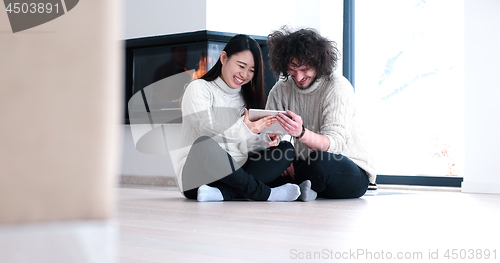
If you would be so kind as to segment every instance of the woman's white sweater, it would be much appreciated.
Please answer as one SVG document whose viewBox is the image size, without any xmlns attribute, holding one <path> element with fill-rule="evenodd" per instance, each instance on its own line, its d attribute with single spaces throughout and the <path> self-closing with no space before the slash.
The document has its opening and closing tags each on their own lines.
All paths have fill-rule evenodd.
<svg viewBox="0 0 500 263">
<path fill-rule="evenodd" d="M 178 161 L 175 168 L 177 177 L 177 181 L 181 192 L 185 190 L 182 185 L 182 173 L 189 151 L 195 140 L 202 136 L 207 136 L 212 138 L 220 145 L 222 149 L 226 150 L 240 166 L 246 162 L 249 152 L 256 151 L 269 147 L 269 137 L 264 134 L 253 134 L 243 122 L 245 104 L 241 92 L 241 88 L 237 89 L 231 89 L 220 77 L 213 81 L 207 81 L 200 79 L 192 81 L 185 90 L 182 100 L 181 106 L 183 119 L 182 126 L 181 148 L 178 153 Z"/>
</svg>

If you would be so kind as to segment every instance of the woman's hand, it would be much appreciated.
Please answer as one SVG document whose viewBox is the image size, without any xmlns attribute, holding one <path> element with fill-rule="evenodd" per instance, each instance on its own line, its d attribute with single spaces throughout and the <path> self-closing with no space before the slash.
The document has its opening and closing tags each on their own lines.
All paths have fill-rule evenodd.
<svg viewBox="0 0 500 263">
<path fill-rule="evenodd" d="M 282 127 L 286 130 L 289 135 L 296 137 L 300 136 L 302 132 L 302 126 L 303 122 L 302 121 L 301 116 L 300 116 L 289 110 L 285 112 L 291 117 L 289 117 L 282 113 L 279 113 L 276 118 Z"/>
<path fill-rule="evenodd" d="M 248 113 L 248 111 L 245 107 L 245 114 L 244 119 L 243 121 L 252 133 L 257 134 L 261 132 L 264 129 L 270 126 L 278 120 L 275 117 L 270 115 L 262 118 L 253 122 L 249 120 Z"/>
</svg>

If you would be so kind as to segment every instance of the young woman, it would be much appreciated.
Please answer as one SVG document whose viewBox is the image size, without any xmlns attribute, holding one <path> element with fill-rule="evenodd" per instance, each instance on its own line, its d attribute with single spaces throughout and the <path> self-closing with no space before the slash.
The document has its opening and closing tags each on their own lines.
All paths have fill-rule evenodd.
<svg viewBox="0 0 500 263">
<path fill-rule="evenodd" d="M 278 178 L 291 163 L 295 156 L 291 143 L 278 143 L 278 137 L 258 133 L 276 121 L 274 117 L 269 116 L 254 122 L 249 121 L 247 108 L 264 108 L 263 71 L 263 62 L 260 48 L 256 41 L 245 35 L 237 35 L 228 42 L 214 67 L 201 78 L 190 83 L 186 89 L 182 101 L 182 149 L 179 155 L 178 164 L 176 171 L 179 188 L 186 198 L 201 201 L 221 201 L 242 198 L 263 201 L 294 201 L 300 194 L 299 186 L 292 184 L 286 184 L 272 189 L 266 185 Z"/>
</svg>

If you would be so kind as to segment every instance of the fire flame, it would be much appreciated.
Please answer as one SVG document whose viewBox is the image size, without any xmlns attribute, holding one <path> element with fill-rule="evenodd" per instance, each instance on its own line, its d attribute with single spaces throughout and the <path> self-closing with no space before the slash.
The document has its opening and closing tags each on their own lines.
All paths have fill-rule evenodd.
<svg viewBox="0 0 500 263">
<path fill-rule="evenodd" d="M 208 71 L 207 68 L 207 61 L 208 59 L 208 63 L 212 62 L 210 57 L 207 58 L 206 54 L 202 54 L 198 63 L 197 64 L 198 69 L 192 74 L 191 80 L 194 80 L 200 78 Z"/>
</svg>

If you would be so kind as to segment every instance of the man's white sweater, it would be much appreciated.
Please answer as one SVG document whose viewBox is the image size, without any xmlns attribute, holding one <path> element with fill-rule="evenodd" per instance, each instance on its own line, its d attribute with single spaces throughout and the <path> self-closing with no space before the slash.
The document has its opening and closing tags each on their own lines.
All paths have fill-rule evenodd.
<svg viewBox="0 0 500 263">
<path fill-rule="evenodd" d="M 290 76 L 287 81 L 283 79 L 276 83 L 270 92 L 267 102 L 266 109 L 277 110 L 289 110 L 301 116 L 305 128 L 316 133 L 326 136 L 329 140 L 330 144 L 327 152 L 343 155 L 351 160 L 368 174 L 370 182 L 374 183 L 376 178 L 376 173 L 372 159 L 366 148 L 366 144 L 359 127 L 357 123 L 355 101 L 353 88 L 347 79 L 339 75 L 332 75 L 330 81 L 323 78 L 316 80 L 308 89 L 302 89 L 297 86 L 294 80 Z M 297 139 L 294 145 L 297 153 L 302 159 L 306 159 L 311 150 L 304 144 Z"/>
</svg>

